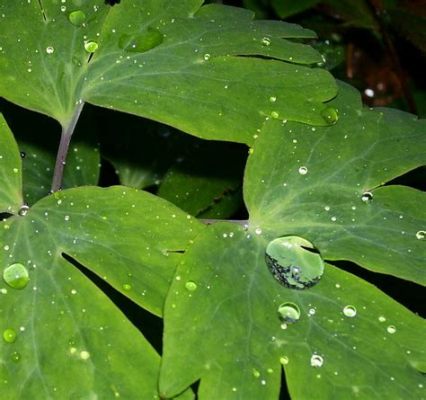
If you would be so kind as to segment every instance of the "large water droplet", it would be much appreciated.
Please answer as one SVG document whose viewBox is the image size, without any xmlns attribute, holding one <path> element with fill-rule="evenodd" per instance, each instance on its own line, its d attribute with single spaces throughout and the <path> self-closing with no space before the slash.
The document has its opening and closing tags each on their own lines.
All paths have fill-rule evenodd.
<svg viewBox="0 0 426 400">
<path fill-rule="evenodd" d="M 387 328 L 387 332 L 391 334 L 394 334 L 396 331 L 396 327 L 392 325 L 389 325 Z"/>
<path fill-rule="evenodd" d="M 16 341 L 17 335 L 16 331 L 15 330 L 11 328 L 7 328 L 3 333 L 3 338 L 5 342 L 9 343 L 13 343 Z"/>
<path fill-rule="evenodd" d="M 281 320 L 286 323 L 292 323 L 296 322 L 300 319 L 300 315 L 301 315 L 299 307 L 295 304 L 290 302 L 288 302 L 281 304 L 278 308 L 278 313 Z"/>
<path fill-rule="evenodd" d="M 14 263 L 6 268 L 3 272 L 3 280 L 11 287 L 15 289 L 22 289 L 26 287 L 29 281 L 29 275 L 28 271 L 25 266 L 19 263 Z"/>
<path fill-rule="evenodd" d="M 321 111 L 321 115 L 328 124 L 331 125 L 335 124 L 338 120 L 339 117 L 338 114 L 337 110 L 333 107 L 328 107 Z"/>
<path fill-rule="evenodd" d="M 356 316 L 357 312 L 356 308 L 352 305 L 348 305 L 343 308 L 343 313 L 346 317 L 350 317 L 351 318 Z"/>
<path fill-rule="evenodd" d="M 302 238 L 295 236 L 288 236 L 275 239 L 269 243 L 266 249 L 266 262 L 273 276 L 284 286 L 294 289 L 306 289 L 316 284 L 320 279 L 324 270 L 324 263 L 320 255 L 316 252 L 312 243 Z"/>
<path fill-rule="evenodd" d="M 84 47 L 87 52 L 89 53 L 93 53 L 97 51 L 99 47 L 98 43 L 94 41 L 85 41 L 84 43 Z"/>
<path fill-rule="evenodd" d="M 158 46 L 163 42 L 164 38 L 160 31 L 152 28 L 148 28 L 147 30 L 139 34 L 135 35 L 131 35 L 125 34 L 120 37 L 119 42 L 119 47 L 129 52 L 135 52 L 142 53 L 152 49 Z"/>
<path fill-rule="evenodd" d="M 314 354 L 311 356 L 310 363 L 312 367 L 314 367 L 319 368 L 317 367 L 322 367 L 322 366 L 324 362 L 323 357 L 319 356 L 321 355 Z"/>
<path fill-rule="evenodd" d="M 365 203 L 366 203 L 370 202 L 373 198 L 373 194 L 370 192 L 364 192 L 361 197 L 361 200 Z"/>
<path fill-rule="evenodd" d="M 75 26 L 79 27 L 83 25 L 85 23 L 86 19 L 87 18 L 85 13 L 84 12 L 80 10 L 76 10 L 76 11 L 71 12 L 68 17 L 69 21 Z"/>
<path fill-rule="evenodd" d="M 420 240 L 424 240 L 426 237 L 426 231 L 421 230 L 421 231 L 416 232 L 416 238 Z"/>
<path fill-rule="evenodd" d="M 24 204 L 25 205 L 22 205 L 18 212 L 18 215 L 22 216 L 26 216 L 29 210 L 29 206 Z"/>
</svg>

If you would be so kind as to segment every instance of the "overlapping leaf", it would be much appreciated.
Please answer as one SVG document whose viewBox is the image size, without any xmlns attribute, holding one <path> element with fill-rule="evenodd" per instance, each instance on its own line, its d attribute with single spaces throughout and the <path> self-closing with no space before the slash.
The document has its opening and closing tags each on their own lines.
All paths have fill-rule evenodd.
<svg viewBox="0 0 426 400">
<path fill-rule="evenodd" d="M 70 122 L 77 106 L 83 101 L 140 115 L 175 126 L 182 130 L 201 137 L 250 143 L 257 128 L 268 114 L 280 119 L 296 120 L 322 125 L 326 123 L 320 115 L 325 102 L 337 93 L 332 79 L 328 72 L 309 66 L 322 60 L 320 55 L 310 47 L 290 40 L 314 37 L 314 33 L 294 25 L 269 21 L 253 21 L 251 12 L 212 4 L 201 7 L 201 0 L 163 0 L 135 1 L 125 0 L 111 8 L 100 0 L 84 2 L 74 1 L 64 4 L 52 0 L 38 1 L 11 1 L 1 0 L 0 5 L 1 26 L 0 35 L 0 95 L 27 108 L 33 109 L 54 117 L 65 126 Z"/>
<path fill-rule="evenodd" d="M 424 283 L 426 279 L 420 263 L 425 259 L 424 236 L 419 235 L 425 220 L 423 211 L 418 208 L 424 201 L 424 193 L 402 186 L 381 186 L 386 182 L 424 163 L 424 122 L 395 110 L 362 110 L 358 94 L 342 84 L 339 96 L 330 106 L 329 113 L 341 115 L 335 127 L 315 128 L 296 123 L 267 121 L 253 148 L 246 171 L 245 198 L 250 214 L 247 228 L 232 224 L 217 224 L 200 236 L 180 264 L 166 302 L 165 319 L 165 341 L 160 389 L 164 395 L 174 395 L 201 377 L 199 399 L 241 399 L 250 398 L 277 399 L 280 382 L 280 363 L 284 366 L 287 384 L 292 398 L 363 398 L 368 399 L 422 397 L 425 385 L 423 371 L 426 358 L 424 321 L 363 280 L 327 264 L 319 283 L 305 290 L 290 289 L 279 284 L 268 270 L 265 255 L 268 243 L 279 237 L 297 235 L 313 242 L 325 260 L 350 259 L 367 268 Z M 300 319 L 291 324 L 283 320 L 278 311 L 282 303 L 290 303 L 300 310 Z"/>
<path fill-rule="evenodd" d="M 44 398 L 157 398 L 157 378 L 159 357 L 143 337 L 100 290 L 63 256 L 69 256 L 98 275 L 113 287 L 154 313 L 160 314 L 169 283 L 181 254 L 200 230 L 200 225 L 178 209 L 165 201 L 143 192 L 121 187 L 106 189 L 88 187 L 59 192 L 40 201 L 28 210 L 22 209 L 19 214 L 0 222 L 0 262 L 2 273 L 0 312 L 3 316 L 0 329 L 5 340 L 1 344 L 2 363 L 0 371 L 3 397 L 20 399 L 37 398 L 42 394 Z M 11 167 L 16 168 L 18 179 L 9 186 L 2 186 L 0 192 L 5 200 L 10 192 L 20 192 L 21 162 L 17 148 L 8 130 L 2 127 L 0 134 L 2 142 L 7 140 L 10 145 L 2 149 L 4 160 L 15 160 L 0 167 L 6 177 Z M 21 275 L 30 279 L 26 284 L 17 288 L 12 281 Z M 63 379 L 64 365 L 67 369 L 67 379 Z M 11 270 L 12 282 L 6 275 Z M 20 270 L 13 272 L 18 264 Z M 14 210 L 6 206 L 5 211 Z"/>
</svg>

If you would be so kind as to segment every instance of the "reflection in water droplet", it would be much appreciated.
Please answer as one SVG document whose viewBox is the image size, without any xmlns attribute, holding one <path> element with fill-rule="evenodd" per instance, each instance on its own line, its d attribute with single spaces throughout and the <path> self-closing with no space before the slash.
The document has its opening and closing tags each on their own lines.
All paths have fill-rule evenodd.
<svg viewBox="0 0 426 400">
<path fill-rule="evenodd" d="M 323 358 L 320 356 L 316 354 L 313 354 L 310 360 L 310 363 L 312 367 L 317 367 L 315 368 L 322 367 L 322 366 L 324 362 Z"/>
<path fill-rule="evenodd" d="M 28 271 L 25 266 L 19 263 L 14 263 L 6 268 L 3 272 L 3 280 L 11 287 L 15 289 L 22 289 L 26 287 L 29 281 L 29 275 Z"/>
<path fill-rule="evenodd" d="M 10 327 L 3 332 L 3 338 L 5 342 L 9 343 L 13 343 L 16 341 L 17 335 L 16 331 Z"/>
<path fill-rule="evenodd" d="M 416 238 L 420 240 L 424 240 L 426 237 L 426 231 L 420 230 L 422 231 L 418 231 L 416 234 Z"/>
<path fill-rule="evenodd" d="M 151 28 L 148 28 L 147 30 L 139 34 L 132 35 L 124 34 L 120 37 L 118 45 L 122 49 L 129 52 L 133 52 L 142 53 L 152 49 L 158 46 L 164 41 L 164 37 L 159 30 Z M 210 55 L 207 56 L 210 58 Z"/>
<path fill-rule="evenodd" d="M 361 200 L 366 203 L 370 202 L 373 198 L 373 194 L 370 192 L 364 192 L 361 197 Z"/>
<path fill-rule="evenodd" d="M 12 353 L 11 357 L 12 361 L 16 362 L 20 361 L 21 357 L 20 353 L 15 351 L 15 352 Z"/>
<path fill-rule="evenodd" d="M 267 264 L 273 276 L 283 285 L 289 288 L 296 289 L 306 289 L 316 284 L 320 279 L 324 270 L 324 263 L 320 255 L 314 249 L 313 244 L 302 238 L 294 236 L 288 236 L 275 239 L 268 244 L 265 256 Z"/>
<path fill-rule="evenodd" d="M 84 47 L 87 52 L 89 53 L 93 53 L 97 51 L 99 47 L 98 43 L 94 41 L 85 41 L 84 43 Z"/>
<path fill-rule="evenodd" d="M 391 334 L 394 334 L 396 331 L 396 327 L 392 325 L 389 325 L 387 328 L 387 332 Z"/>
<path fill-rule="evenodd" d="M 278 313 L 282 321 L 288 323 L 293 323 L 299 320 L 301 315 L 299 307 L 295 304 L 290 302 L 288 302 L 281 304 L 278 308 Z"/>
<path fill-rule="evenodd" d="M 338 120 L 339 117 L 338 114 L 337 110 L 333 107 L 328 107 L 321 111 L 321 115 L 328 124 L 331 125 L 335 124 Z"/>
<path fill-rule="evenodd" d="M 197 285 L 196 283 L 192 281 L 189 281 L 185 283 L 185 287 L 187 290 L 192 292 L 196 290 L 197 289 Z"/>
<path fill-rule="evenodd" d="M 356 308 L 355 307 L 351 305 L 348 305 L 343 308 L 343 313 L 346 317 L 350 317 L 351 318 L 356 316 L 357 312 Z"/>
<path fill-rule="evenodd" d="M 85 23 L 86 19 L 86 15 L 83 11 L 79 10 L 78 10 L 71 12 L 68 17 L 69 21 L 75 26 L 79 27 L 83 25 Z"/>
</svg>

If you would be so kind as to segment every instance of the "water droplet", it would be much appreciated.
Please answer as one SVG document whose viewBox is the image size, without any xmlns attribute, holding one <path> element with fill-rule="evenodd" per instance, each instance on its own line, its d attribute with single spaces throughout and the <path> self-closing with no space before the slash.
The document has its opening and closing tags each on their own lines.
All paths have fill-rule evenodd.
<svg viewBox="0 0 426 400">
<path fill-rule="evenodd" d="M 279 117 L 279 113 L 275 111 L 272 111 L 271 113 L 271 117 L 275 119 L 278 119 Z"/>
<path fill-rule="evenodd" d="M 26 216 L 29 210 L 29 206 L 24 204 L 25 205 L 22 205 L 18 212 L 18 215 L 22 216 Z"/>
<path fill-rule="evenodd" d="M 16 331 L 10 327 L 3 332 L 3 338 L 5 342 L 9 343 L 13 343 L 16 341 L 17 335 Z"/>
<path fill-rule="evenodd" d="M 15 352 L 12 353 L 11 357 L 12 361 L 16 362 L 20 361 L 21 357 L 20 353 L 15 351 Z"/>
<path fill-rule="evenodd" d="M 124 50 L 129 52 L 133 52 L 142 53 L 150 50 L 158 46 L 164 41 L 164 37 L 159 30 L 151 28 L 146 29 L 148 30 L 136 35 L 132 35 L 126 34 L 122 35 L 119 40 L 119 47 Z"/>
<path fill-rule="evenodd" d="M 21 150 L 20 155 L 23 160 L 26 156 L 26 153 L 23 151 L 22 152 Z"/>
<path fill-rule="evenodd" d="M 49 55 L 54 53 L 54 48 L 51 46 L 50 46 L 46 48 L 46 53 L 49 54 Z"/>
<path fill-rule="evenodd" d="M 71 12 L 68 17 L 69 21 L 75 26 L 79 27 L 83 25 L 85 23 L 86 19 L 86 15 L 83 11 L 79 10 L 78 10 Z"/>
<path fill-rule="evenodd" d="M 260 373 L 257 369 L 253 368 L 252 372 L 254 377 L 257 378 L 261 377 L 260 376 Z"/>
<path fill-rule="evenodd" d="M 284 356 L 280 358 L 280 363 L 283 365 L 287 365 L 289 362 L 289 358 L 286 356 Z"/>
<path fill-rule="evenodd" d="M 396 331 L 396 327 L 392 325 L 389 325 L 387 328 L 387 332 L 391 334 L 394 334 Z"/>
<path fill-rule="evenodd" d="M 314 367 L 319 368 L 317 367 L 322 367 L 322 366 L 324 362 L 323 358 L 320 355 L 314 354 L 311 356 L 310 363 L 312 367 Z"/>
<path fill-rule="evenodd" d="M 210 59 L 211 55 L 207 53 L 203 55 L 203 57 L 205 61 L 208 61 Z"/>
<path fill-rule="evenodd" d="M 387 319 L 383 316 L 379 316 L 378 319 L 380 322 L 385 322 L 386 320 Z"/>
<path fill-rule="evenodd" d="M 348 305 L 343 308 L 343 313 L 346 317 L 350 317 L 351 318 L 356 316 L 357 312 L 356 308 L 352 305 Z"/>
<path fill-rule="evenodd" d="M 298 170 L 299 174 L 301 175 L 305 175 L 309 172 L 308 171 L 307 167 L 303 166 L 301 166 Z"/>
<path fill-rule="evenodd" d="M 335 124 L 338 120 L 339 117 L 338 114 L 337 110 L 333 107 L 328 107 L 321 111 L 321 115 L 328 124 L 331 125 Z"/>
<path fill-rule="evenodd" d="M 422 231 L 418 231 L 416 234 L 416 238 L 420 240 L 424 240 L 426 237 L 426 231 L 420 230 Z"/>
<path fill-rule="evenodd" d="M 97 51 L 99 47 L 98 43 L 94 41 L 85 41 L 84 43 L 84 47 L 87 52 L 89 53 L 93 53 Z"/>
<path fill-rule="evenodd" d="M 3 272 L 3 280 L 11 287 L 15 289 L 22 289 L 26 287 L 29 281 L 29 275 L 28 271 L 25 266 L 19 263 L 14 263 L 6 268 Z"/>
<path fill-rule="evenodd" d="M 276 102 L 277 98 L 276 96 L 271 96 L 269 99 L 270 102 L 272 103 Z"/>
<path fill-rule="evenodd" d="M 268 244 L 265 256 L 267 265 L 275 279 L 285 286 L 294 289 L 306 289 L 316 284 L 320 279 L 324 270 L 324 263 L 320 255 L 316 252 L 312 243 L 302 238 L 295 236 L 288 236 L 275 239 Z"/>
<path fill-rule="evenodd" d="M 295 304 L 290 302 L 288 302 L 281 304 L 278 308 L 278 313 L 280 317 L 280 319 L 286 323 L 293 323 L 298 321 L 301 315 L 299 307 Z"/>
<path fill-rule="evenodd" d="M 196 290 L 198 286 L 197 285 L 195 282 L 191 281 L 187 281 L 185 284 L 185 288 L 189 291 L 192 292 Z"/>
<path fill-rule="evenodd" d="M 88 360 L 90 357 L 90 353 L 87 351 L 84 350 L 80 352 L 80 358 L 83 360 Z"/>
<path fill-rule="evenodd" d="M 270 38 L 267 37 L 263 37 L 261 41 L 262 45 L 265 46 L 270 46 L 271 42 Z"/>
<path fill-rule="evenodd" d="M 133 288 L 132 287 L 130 284 L 126 283 L 122 285 L 123 290 L 125 291 L 129 291 Z"/>
<path fill-rule="evenodd" d="M 361 200 L 366 203 L 370 202 L 373 198 L 373 194 L 370 192 L 364 192 L 361 197 Z"/>
</svg>

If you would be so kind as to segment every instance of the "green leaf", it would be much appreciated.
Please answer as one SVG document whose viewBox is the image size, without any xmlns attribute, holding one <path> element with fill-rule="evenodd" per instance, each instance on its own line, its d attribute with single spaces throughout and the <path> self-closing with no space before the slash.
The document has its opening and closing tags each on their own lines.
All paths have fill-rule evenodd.
<svg viewBox="0 0 426 400">
<path fill-rule="evenodd" d="M 52 0 L 27 2 L 0 0 L 0 12 L 3 32 L 17 32 L 3 37 L 0 52 L 0 95 L 17 104 L 52 116 L 64 126 L 69 124 L 79 104 L 86 102 L 127 112 L 163 122 L 200 137 L 252 143 L 253 127 L 260 127 L 265 117 L 302 121 L 320 125 L 327 124 L 320 114 L 325 102 L 336 94 L 335 84 L 328 72 L 309 66 L 321 61 L 320 55 L 310 47 L 292 40 L 316 37 L 313 32 L 294 25 L 272 21 L 253 21 L 252 13 L 242 9 L 213 5 L 201 6 L 201 0 L 161 0 L 137 1 L 123 0 L 120 4 L 110 7 L 100 0 L 67 5 Z"/>
<path fill-rule="evenodd" d="M 166 202 L 149 194 L 122 187 L 105 189 L 88 187 L 58 192 L 38 202 L 23 216 L 15 216 L 2 222 L 0 228 L 0 240 L 3 249 L 0 259 L 3 275 L 11 265 L 21 264 L 28 272 L 29 284 L 21 290 L 14 289 L 5 276 L 1 291 L 4 295 L 0 308 L 3 318 L 2 327 L 19 333 L 15 344 L 2 344 L 3 363 L 1 373 L 2 391 L 9 398 L 16 398 L 17 391 L 23 394 L 21 398 L 37 397 L 41 393 L 45 393 L 45 398 L 85 397 L 113 398 L 115 391 L 125 398 L 151 398 L 157 394 L 156 380 L 159 358 L 140 334 L 103 293 L 62 256 L 67 255 L 98 275 L 110 285 L 150 311 L 160 314 L 176 264 L 201 225 L 193 223 L 185 214 Z M 57 365 L 67 365 L 67 380 L 63 380 L 63 370 Z"/>
<path fill-rule="evenodd" d="M 319 0 L 302 0 L 297 2 L 289 0 L 272 0 L 271 3 L 274 9 L 279 16 L 284 19 L 299 13 L 307 10 L 315 5 L 321 1 Z"/>
<path fill-rule="evenodd" d="M 424 272 L 425 242 L 416 238 L 417 232 L 424 230 L 425 210 L 418 206 L 426 201 L 424 193 L 407 187 L 395 186 L 382 186 L 387 182 L 425 163 L 426 159 L 425 120 L 418 120 L 412 115 L 392 109 L 369 110 L 361 107 L 358 92 L 341 83 L 339 97 L 329 105 L 336 109 L 340 117 L 336 125 L 325 128 L 311 127 L 296 123 L 281 124 L 272 120 L 266 124 L 254 147 L 254 153 L 249 158 L 245 181 L 245 199 L 249 210 L 251 223 L 268 232 L 274 232 L 279 236 L 290 234 L 301 236 L 312 241 L 326 260 L 351 260 L 368 269 L 425 284 L 426 278 Z"/>
<path fill-rule="evenodd" d="M 215 224 L 199 236 L 180 264 L 166 302 L 164 351 L 160 381 L 160 391 L 165 396 L 172 396 L 200 378 L 199 399 L 277 399 L 280 388 L 281 365 L 284 366 L 289 391 L 293 399 L 337 399 L 350 398 L 379 399 L 420 398 L 425 382 L 420 367 L 426 360 L 425 325 L 422 320 L 363 280 L 327 264 L 322 279 L 312 288 L 304 290 L 289 289 L 280 285 L 269 272 L 265 260 L 265 251 L 269 241 L 277 237 L 273 232 L 261 233 L 252 227 L 248 231 L 234 224 Z M 283 321 L 282 307 L 289 304 L 300 313 L 298 322 Z"/>
<path fill-rule="evenodd" d="M 8 212 L 9 213 L 15 213 L 19 210 L 23 203 L 21 192 L 22 180 L 22 166 L 18 148 L 13 136 L 2 115 L 0 113 L 0 179 L 1 183 L 0 188 L 0 213 Z"/>
</svg>

